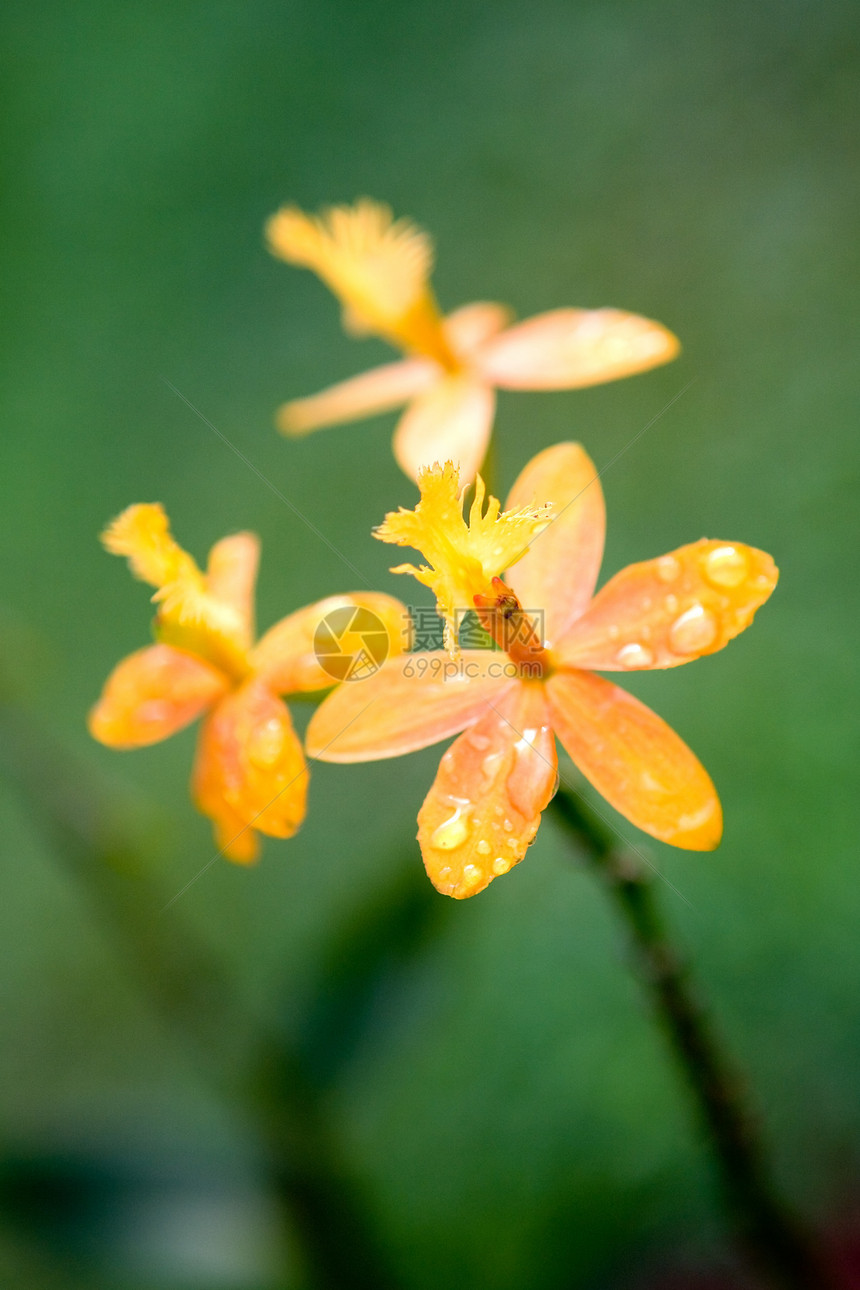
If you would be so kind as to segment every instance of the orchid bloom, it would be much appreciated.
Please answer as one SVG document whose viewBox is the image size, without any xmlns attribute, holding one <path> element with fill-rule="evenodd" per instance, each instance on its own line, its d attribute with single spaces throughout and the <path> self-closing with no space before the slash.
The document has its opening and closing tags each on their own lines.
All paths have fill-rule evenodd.
<svg viewBox="0 0 860 1290">
<path fill-rule="evenodd" d="M 370 679 L 327 696 L 310 723 L 305 744 L 310 757 L 344 763 L 399 756 L 456 735 L 418 815 L 418 838 L 428 874 L 438 891 L 461 899 L 475 894 L 522 859 L 558 783 L 555 738 L 598 792 L 633 824 L 666 843 L 693 850 L 712 850 L 722 837 L 721 805 L 711 780 L 693 753 L 665 723 L 641 702 L 594 671 L 620 672 L 677 666 L 720 649 L 745 628 L 773 590 L 779 574 L 770 556 L 744 544 L 704 539 L 620 571 L 593 597 L 603 550 L 605 518 L 602 490 L 594 465 L 579 444 L 561 443 L 537 455 L 520 474 L 503 513 L 491 498 L 486 522 L 464 525 L 456 470 L 450 464 L 427 469 L 419 477 L 422 499 L 415 510 L 389 514 L 376 536 L 387 542 L 421 546 L 431 564 L 415 572 L 436 591 L 441 612 L 450 616 L 450 596 L 474 608 L 503 652 L 480 650 L 431 651 L 392 658 Z M 498 575 L 514 563 L 505 583 Z"/>
<path fill-rule="evenodd" d="M 406 220 L 394 220 L 387 206 L 365 199 L 353 206 L 332 207 L 315 219 L 290 206 L 280 209 L 266 224 L 269 249 L 286 262 L 314 270 L 341 301 L 345 328 L 353 334 L 376 334 L 402 350 L 406 358 L 365 372 L 315 395 L 284 404 L 278 414 L 279 429 L 293 436 L 407 406 L 394 434 L 393 451 L 399 466 L 415 480 L 422 466 L 449 458 L 459 465 L 461 485 L 469 484 L 484 459 L 495 414 L 495 388 L 522 390 L 560 390 L 590 386 L 641 372 L 674 359 L 680 347 L 676 337 L 660 324 L 618 309 L 555 309 L 512 326 L 510 310 L 497 303 L 472 303 L 442 318 L 429 283 L 434 251 L 429 235 Z"/>
<path fill-rule="evenodd" d="M 258 858 L 258 833 L 284 838 L 294 835 L 305 817 L 308 772 L 300 743 L 281 695 L 319 690 L 334 685 L 334 677 L 321 667 L 313 648 L 318 626 L 332 611 L 352 606 L 369 610 L 387 631 L 389 653 L 401 652 L 408 636 L 405 606 L 385 594 L 363 593 L 329 597 L 283 618 L 254 645 L 253 599 L 260 545 L 254 533 L 240 533 L 224 538 L 211 549 L 205 574 L 173 539 L 166 514 L 159 504 L 131 505 L 111 523 L 101 538 L 108 552 L 127 557 L 134 576 L 156 587 L 155 643 L 128 656 L 114 669 L 88 719 L 91 735 L 110 748 L 129 749 L 159 742 L 204 714 L 192 779 L 192 795 L 199 810 L 213 821 L 216 844 L 228 859 L 247 864 Z"/>
</svg>

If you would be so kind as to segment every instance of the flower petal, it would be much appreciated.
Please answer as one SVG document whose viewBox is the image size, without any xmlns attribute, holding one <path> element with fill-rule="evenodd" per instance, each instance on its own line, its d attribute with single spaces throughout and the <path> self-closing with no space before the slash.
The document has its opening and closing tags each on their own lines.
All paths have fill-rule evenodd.
<svg viewBox="0 0 860 1290">
<path fill-rule="evenodd" d="M 244 649 L 250 648 L 254 635 L 254 595 L 261 543 L 255 533 L 245 532 L 226 537 L 215 544 L 210 550 L 207 568 L 207 587 L 212 596 L 230 607 L 235 613 L 237 626 L 236 633 L 237 644 Z"/>
<path fill-rule="evenodd" d="M 523 857 L 539 826 L 541 812 L 556 792 L 557 759 L 543 686 L 519 682 L 493 703 L 492 709 L 460 736 L 442 758 L 437 777 L 420 810 L 418 838 L 428 875 L 438 891 L 462 900 L 484 889 L 495 877 L 505 873 Z"/>
<path fill-rule="evenodd" d="M 217 706 L 202 726 L 192 780 L 192 792 L 198 809 L 214 821 L 217 844 L 230 859 L 246 863 L 256 858 L 257 848 L 253 831 L 283 838 L 293 836 L 305 817 L 308 770 L 286 706 L 261 681 L 254 679 L 228 694 Z"/>
<path fill-rule="evenodd" d="M 558 644 L 557 656 L 565 665 L 596 670 L 631 670 L 673 667 L 719 650 L 749 625 L 757 609 L 770 597 L 779 574 L 769 554 L 742 544 L 703 539 L 659 558 L 627 566 L 603 587 L 590 606 Z"/>
<path fill-rule="evenodd" d="M 328 688 L 349 674 L 349 668 L 338 669 L 338 652 L 346 660 L 348 651 L 368 650 L 376 667 L 388 657 L 399 655 L 409 648 L 411 633 L 410 611 L 399 600 L 381 593 L 357 592 L 328 597 L 287 616 L 265 633 L 251 653 L 251 663 L 256 673 L 273 691 L 283 694 Z M 327 667 L 320 665 L 319 656 L 328 658 Z"/>
<path fill-rule="evenodd" d="M 485 456 L 491 433 L 495 409 L 495 394 L 486 383 L 468 374 L 461 373 L 442 377 L 414 400 L 400 419 L 394 435 L 393 452 L 403 472 L 416 481 L 421 468 L 448 461 L 459 463 L 461 489 L 471 482 Z"/>
<path fill-rule="evenodd" d="M 157 644 L 136 652 L 121 661 L 108 678 L 99 701 L 90 712 L 88 722 L 91 734 L 102 743 L 112 748 L 134 748 L 156 743 L 188 725 L 226 691 L 229 681 L 221 672 L 197 657 L 163 644 Z"/>
<path fill-rule="evenodd" d="M 529 549 L 506 578 L 526 611 L 543 611 L 545 637 L 552 646 L 589 604 L 597 579 L 602 558 L 605 530 L 605 509 L 602 489 L 596 467 L 582 447 L 574 443 L 560 443 L 541 452 L 528 463 L 514 484 L 506 504 L 507 509 L 548 502 L 554 503 L 553 514 L 548 525 L 532 539 Z"/>
<path fill-rule="evenodd" d="M 692 752 L 664 721 L 634 697 L 604 678 L 572 669 L 554 674 L 547 683 L 547 695 L 556 736 L 579 769 L 608 802 L 636 826 L 663 841 L 684 849 L 709 850 L 717 846 L 723 829 L 720 802 L 709 776 Z"/>
<path fill-rule="evenodd" d="M 400 407 L 436 381 L 440 370 L 437 364 L 428 359 L 411 358 L 378 367 L 336 384 L 317 394 L 283 404 L 277 415 L 277 426 L 286 435 L 299 436 L 323 427 L 349 422 L 389 411 Z"/>
<path fill-rule="evenodd" d="M 306 736 L 307 755 L 328 762 L 360 762 L 388 758 L 419 750 L 459 732 L 483 716 L 489 703 L 495 703 L 513 683 L 512 667 L 489 650 L 464 651 L 454 664 L 443 650 L 408 654 L 390 661 L 370 679 L 341 685 L 320 706 L 309 724 Z"/>
<path fill-rule="evenodd" d="M 469 357 L 482 345 L 505 328 L 512 321 L 513 313 L 507 306 L 492 302 L 474 302 L 461 307 L 446 316 L 443 321 L 444 332 L 452 351 L 460 357 Z"/>
<path fill-rule="evenodd" d="M 510 328 L 486 345 L 481 352 L 479 363 L 482 374 L 496 386 L 515 389 L 565 389 L 585 387 L 638 373 L 669 361 L 677 355 L 680 347 L 677 338 L 660 324 L 640 316 L 611 308 L 594 310 L 560 309 L 540 314 Z"/>
</svg>

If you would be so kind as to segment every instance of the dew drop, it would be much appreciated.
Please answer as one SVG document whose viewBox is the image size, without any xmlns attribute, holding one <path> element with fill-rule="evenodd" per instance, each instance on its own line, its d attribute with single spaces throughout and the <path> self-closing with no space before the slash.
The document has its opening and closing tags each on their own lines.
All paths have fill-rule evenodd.
<svg viewBox="0 0 860 1290">
<path fill-rule="evenodd" d="M 249 745 L 248 754 L 251 761 L 256 765 L 262 767 L 269 767 L 275 764 L 281 756 L 284 748 L 285 736 L 281 722 L 276 718 L 271 718 L 262 725 L 255 733 Z"/>
<path fill-rule="evenodd" d="M 632 669 L 648 667 L 654 663 L 654 653 L 648 648 L 638 643 L 633 642 L 627 644 L 620 649 L 616 656 L 616 662 L 625 668 Z"/>
<path fill-rule="evenodd" d="M 705 577 L 716 586 L 733 588 L 738 586 L 746 579 L 748 572 L 748 561 L 745 553 L 730 545 L 713 548 L 705 557 L 704 566 Z"/>
<path fill-rule="evenodd" d="M 506 845 L 510 850 L 515 851 L 517 850 L 518 846 L 517 840 L 511 837 L 506 840 Z"/>
<path fill-rule="evenodd" d="M 716 638 L 718 626 L 714 615 L 700 604 L 695 604 L 675 621 L 669 631 L 668 642 L 670 649 L 677 654 L 692 654 L 707 648 Z"/>
<path fill-rule="evenodd" d="M 440 881 L 446 881 L 450 878 L 451 872 L 450 866 L 443 866 L 439 871 L 438 878 L 439 876 Z"/>
<path fill-rule="evenodd" d="M 656 566 L 657 577 L 663 582 L 670 583 L 676 580 L 680 574 L 681 570 L 681 565 L 677 558 L 671 555 L 666 555 L 657 559 Z"/>
<path fill-rule="evenodd" d="M 503 857 L 497 857 L 493 862 L 492 867 L 494 874 L 499 875 L 507 873 L 511 867 L 510 861 Z"/>
<path fill-rule="evenodd" d="M 492 779 L 495 775 L 499 763 L 504 755 L 502 751 L 490 753 L 485 756 L 482 762 L 482 773 L 488 779 Z"/>
<path fill-rule="evenodd" d="M 609 639 L 616 640 L 620 634 L 620 630 L 618 626 L 613 624 L 608 627 L 608 632 L 607 632 Z"/>
<path fill-rule="evenodd" d="M 484 876 L 483 870 L 479 866 L 472 864 L 467 864 L 463 869 L 463 880 L 469 886 L 476 886 L 481 882 Z"/>
<path fill-rule="evenodd" d="M 468 740 L 473 747 L 479 751 L 485 751 L 490 745 L 490 738 L 475 731 L 468 732 Z"/>
<path fill-rule="evenodd" d="M 677 612 L 679 604 L 678 597 L 671 593 L 665 596 L 664 604 L 666 609 L 669 613 L 673 613 Z"/>
<path fill-rule="evenodd" d="M 431 836 L 431 845 L 442 850 L 453 850 L 462 845 L 468 836 L 470 831 L 469 813 L 459 806 L 451 816 L 436 828 Z"/>
<path fill-rule="evenodd" d="M 513 825 L 512 821 L 507 817 L 503 822 L 503 827 L 504 831 L 509 833 L 513 831 Z"/>
<path fill-rule="evenodd" d="M 476 850 L 482 855 L 486 855 L 490 853 L 491 849 L 490 843 L 483 839 L 477 843 Z"/>
<path fill-rule="evenodd" d="M 651 596 L 646 596 L 642 598 L 641 606 L 643 611 L 647 611 L 651 609 L 653 602 Z"/>
</svg>

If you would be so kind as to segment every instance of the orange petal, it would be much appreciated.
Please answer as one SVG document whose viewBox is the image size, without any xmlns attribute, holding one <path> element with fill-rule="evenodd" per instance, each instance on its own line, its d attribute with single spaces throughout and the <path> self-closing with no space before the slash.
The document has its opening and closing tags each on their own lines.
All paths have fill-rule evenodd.
<svg viewBox="0 0 860 1290">
<path fill-rule="evenodd" d="M 459 357 L 468 358 L 484 343 L 504 329 L 512 320 L 512 312 L 507 306 L 491 302 L 476 302 L 463 306 L 447 315 L 443 321 L 443 329 L 447 340 L 453 352 Z"/>
<path fill-rule="evenodd" d="M 474 477 L 484 458 L 491 433 L 495 408 L 495 394 L 487 384 L 467 374 L 461 373 L 439 378 L 434 385 L 416 398 L 400 419 L 394 435 L 393 449 L 396 460 L 406 474 L 416 481 L 421 468 L 448 461 L 459 464 L 461 487 L 465 487 Z"/>
<path fill-rule="evenodd" d="M 295 734 L 287 707 L 259 680 L 253 679 L 223 698 L 202 726 L 192 781 L 192 792 L 198 809 L 214 821 L 217 843 L 229 858 L 244 863 L 257 857 L 253 830 L 284 839 L 293 835 L 304 820 L 308 774 L 300 742 Z"/>
<path fill-rule="evenodd" d="M 260 549 L 260 541 L 254 533 L 244 532 L 226 537 L 215 544 L 210 550 L 207 569 L 207 586 L 211 595 L 232 608 L 237 618 L 237 644 L 246 649 L 250 647 L 254 636 L 254 595 Z"/>
<path fill-rule="evenodd" d="M 481 719 L 458 738 L 442 758 L 438 774 L 418 814 L 418 838 L 428 875 L 439 892 L 461 899 L 474 895 L 521 860 L 537 832 L 542 812 L 555 792 L 557 781 L 557 757 L 542 685 L 518 682 Z"/>
<path fill-rule="evenodd" d="M 335 683 L 376 669 L 390 657 L 400 655 L 410 646 L 411 622 L 408 608 L 396 599 L 381 593 L 357 592 L 328 597 L 287 616 L 265 633 L 251 653 L 252 667 L 273 691 L 283 694 L 329 688 Z"/>
<path fill-rule="evenodd" d="M 709 850 L 717 846 L 723 829 L 720 803 L 710 778 L 693 753 L 665 722 L 638 700 L 609 681 L 586 672 L 572 670 L 557 673 L 548 680 L 546 687 L 555 734 L 579 769 L 612 806 L 639 828 L 663 841 L 684 849 Z"/>
<path fill-rule="evenodd" d="M 460 731 L 484 715 L 489 703 L 495 703 L 513 683 L 514 667 L 502 656 L 486 650 L 463 651 L 456 663 L 443 651 L 419 652 L 391 660 L 370 679 L 343 684 L 324 701 L 311 720 L 305 737 L 308 756 L 331 762 L 359 762 L 394 757 L 429 746 Z"/>
<path fill-rule="evenodd" d="M 756 610 L 770 597 L 779 574 L 769 554 L 742 544 L 703 539 L 664 556 L 627 567 L 610 580 L 558 645 L 557 656 L 565 665 L 598 670 L 631 670 L 673 667 L 721 649 L 750 624 Z"/>
<path fill-rule="evenodd" d="M 482 374 L 497 387 L 517 389 L 565 389 L 585 387 L 636 374 L 667 362 L 676 356 L 680 349 L 678 339 L 660 324 L 640 316 L 611 308 L 594 310 L 560 309 L 541 314 L 509 328 L 482 349 L 478 363 Z"/>
<path fill-rule="evenodd" d="M 277 415 L 277 427 L 285 434 L 296 436 L 327 426 L 349 422 L 389 411 L 400 407 L 432 384 L 438 377 L 439 367 L 428 359 L 413 358 L 381 366 L 334 385 L 315 395 L 283 404 Z"/>
<path fill-rule="evenodd" d="M 525 610 L 543 611 L 544 638 L 552 645 L 588 605 L 596 583 L 602 557 L 605 531 L 605 509 L 602 489 L 596 467 L 582 447 L 574 443 L 560 443 L 541 452 L 528 463 L 516 481 L 506 503 L 508 510 L 529 504 L 551 502 L 555 504 L 549 524 L 533 538 L 528 552 L 506 576 Z"/>
<path fill-rule="evenodd" d="M 221 672 L 197 657 L 164 644 L 158 644 L 137 651 L 120 662 L 108 678 L 99 701 L 90 712 L 88 722 L 91 734 L 102 743 L 113 748 L 133 748 L 157 743 L 190 723 L 226 691 L 229 682 Z"/>
</svg>

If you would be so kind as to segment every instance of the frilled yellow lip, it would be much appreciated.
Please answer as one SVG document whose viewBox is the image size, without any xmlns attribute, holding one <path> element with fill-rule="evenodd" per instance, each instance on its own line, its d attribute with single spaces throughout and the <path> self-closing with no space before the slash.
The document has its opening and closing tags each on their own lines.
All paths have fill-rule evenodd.
<svg viewBox="0 0 860 1290">
<path fill-rule="evenodd" d="M 443 332 L 442 323 L 429 283 L 433 262 L 433 246 L 429 235 L 406 219 L 394 220 L 389 206 L 362 198 L 353 206 L 333 206 L 312 217 L 291 205 L 282 208 L 267 221 L 266 234 L 270 251 L 286 262 L 313 270 L 342 302 L 345 328 L 355 334 L 376 333 L 407 350 L 430 357 L 452 370 L 458 363 Z"/>
<path fill-rule="evenodd" d="M 135 576 L 157 588 L 152 600 L 159 605 L 154 631 L 158 640 L 196 654 L 239 679 L 248 673 L 247 650 L 250 644 L 250 627 L 245 614 L 226 596 L 218 594 L 212 579 L 225 577 L 217 556 L 218 548 L 213 549 L 213 567 L 208 575 L 202 572 L 192 557 L 178 545 L 170 532 L 168 517 L 159 503 L 131 505 L 111 523 L 102 535 L 102 542 L 109 552 L 126 557 Z M 253 540 L 256 564 L 256 540 L 247 535 L 239 535 L 240 540 Z"/>
<path fill-rule="evenodd" d="M 471 610 L 481 598 L 496 598 L 493 580 L 524 556 L 531 541 L 550 523 L 552 508 L 549 504 L 502 512 L 498 498 L 486 497 L 485 486 L 480 474 L 475 479 L 475 492 L 467 522 L 464 518 L 458 468 L 451 461 L 422 469 L 417 479 L 422 498 L 413 510 L 403 509 L 388 514 L 373 535 L 383 542 L 412 547 L 422 553 L 428 562 L 419 566 L 404 564 L 391 569 L 396 573 L 409 573 L 435 593 L 438 611 L 445 621 L 445 645 L 451 654 L 457 651 L 457 611 Z"/>
</svg>

